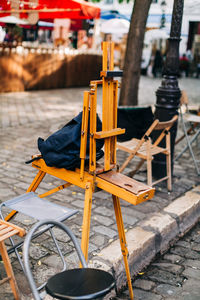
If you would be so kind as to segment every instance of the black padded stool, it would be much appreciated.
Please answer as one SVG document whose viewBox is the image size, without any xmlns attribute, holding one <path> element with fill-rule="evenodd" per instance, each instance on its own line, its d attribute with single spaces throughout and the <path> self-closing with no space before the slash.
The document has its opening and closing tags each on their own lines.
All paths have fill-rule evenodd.
<svg viewBox="0 0 200 300">
<path fill-rule="evenodd" d="M 76 269 L 67 270 L 61 273 L 55 275 L 49 278 L 45 287 L 48 294 L 49 294 L 53 297 L 60 299 L 77 299 L 75 300 L 84 299 L 95 299 L 101 297 L 105 295 L 113 288 L 115 284 L 113 276 L 109 273 L 102 270 L 97 269 L 85 268 L 78 268 Z"/>
<path fill-rule="evenodd" d="M 62 299 L 81 300 L 102 298 L 104 296 L 115 286 L 115 281 L 113 276 L 109 273 L 103 270 L 97 269 L 88 268 L 85 258 L 76 238 L 72 232 L 67 226 L 60 222 L 53 220 L 45 220 L 37 223 L 30 231 L 27 235 L 23 247 L 23 258 L 25 271 L 33 295 L 35 300 L 41 300 L 46 293 L 57 299 Z M 33 277 L 29 259 L 29 252 L 32 240 L 34 236 L 43 225 L 52 226 L 53 224 L 53 229 L 57 227 L 62 230 L 69 236 L 73 244 L 80 261 L 83 268 L 75 268 L 66 270 L 66 267 L 63 271 L 56 274 L 51 277 L 44 283 L 38 288 Z M 54 234 L 55 238 L 53 243 L 56 243 L 56 235 Z"/>
</svg>

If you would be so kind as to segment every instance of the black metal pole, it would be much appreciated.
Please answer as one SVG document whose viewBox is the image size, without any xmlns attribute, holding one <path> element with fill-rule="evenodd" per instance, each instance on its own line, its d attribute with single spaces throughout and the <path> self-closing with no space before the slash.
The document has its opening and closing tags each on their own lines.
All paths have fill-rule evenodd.
<svg viewBox="0 0 200 300">
<path fill-rule="evenodd" d="M 179 47 L 181 31 L 182 19 L 183 12 L 184 0 L 174 0 L 171 27 L 170 36 L 168 40 L 168 49 L 165 63 L 163 71 L 163 76 L 162 80 L 161 85 L 156 92 L 157 101 L 156 102 L 155 118 L 159 119 L 161 121 L 165 121 L 170 120 L 173 116 L 178 114 L 178 109 L 180 102 L 181 92 L 178 85 L 179 65 Z M 159 178 L 165 176 L 166 172 L 166 159 L 165 155 L 160 154 L 156 155 L 152 163 L 152 172 L 154 177 Z M 173 158 L 175 141 L 177 130 L 177 123 L 171 128 L 171 146 L 172 168 L 173 173 Z M 157 136 L 153 136 L 153 140 L 155 140 Z"/>
</svg>

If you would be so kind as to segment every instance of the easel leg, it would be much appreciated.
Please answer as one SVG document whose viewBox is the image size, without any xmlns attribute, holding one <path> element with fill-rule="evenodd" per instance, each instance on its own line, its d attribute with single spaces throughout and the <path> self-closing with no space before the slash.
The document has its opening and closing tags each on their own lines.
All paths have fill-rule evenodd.
<svg viewBox="0 0 200 300">
<path fill-rule="evenodd" d="M 90 224 L 91 212 L 92 204 L 92 200 L 93 186 L 92 182 L 88 182 L 86 185 L 85 196 L 84 211 L 82 229 L 82 236 L 81 247 L 86 260 L 87 262 L 88 258 L 88 250 L 89 242 Z"/>
<path fill-rule="evenodd" d="M 7 250 L 5 245 L 4 242 L 1 242 L 0 245 L 0 253 L 4 263 L 4 265 L 7 275 L 8 276 L 11 288 L 12 289 L 15 300 L 20 300 L 19 293 L 17 285 L 12 268 L 9 257 L 7 253 Z"/>
<path fill-rule="evenodd" d="M 37 174 L 29 187 L 26 192 L 27 192 L 27 193 L 32 191 L 34 192 L 37 188 L 43 179 L 46 173 L 42 171 L 39 171 Z M 5 221 L 9 221 L 17 212 L 16 210 L 12 210 L 5 218 Z"/>
<path fill-rule="evenodd" d="M 43 179 L 46 173 L 42 171 L 39 171 L 32 182 L 28 189 L 27 188 L 27 193 L 30 192 L 34 192 L 37 188 Z"/>
<path fill-rule="evenodd" d="M 118 197 L 114 195 L 112 195 L 116 219 L 118 230 L 119 237 L 121 248 L 122 253 L 124 261 L 126 274 L 127 278 L 128 285 L 129 289 L 130 299 L 133 300 L 134 298 L 132 286 L 130 273 L 127 255 L 128 257 L 128 251 L 127 247 L 125 234 L 124 230 L 124 226 L 121 212 L 120 201 Z"/>
</svg>

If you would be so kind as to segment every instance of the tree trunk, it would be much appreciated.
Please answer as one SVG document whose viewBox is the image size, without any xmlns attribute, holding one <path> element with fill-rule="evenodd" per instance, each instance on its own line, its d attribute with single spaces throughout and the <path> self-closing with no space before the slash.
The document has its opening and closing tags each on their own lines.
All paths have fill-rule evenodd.
<svg viewBox="0 0 200 300">
<path fill-rule="evenodd" d="M 148 14 L 152 0 L 135 0 L 133 9 L 128 37 L 125 58 L 124 70 L 123 74 L 119 105 L 123 105 L 130 106 L 138 104 L 138 91 L 140 76 L 141 68 L 141 64 L 143 45 L 145 31 Z"/>
</svg>

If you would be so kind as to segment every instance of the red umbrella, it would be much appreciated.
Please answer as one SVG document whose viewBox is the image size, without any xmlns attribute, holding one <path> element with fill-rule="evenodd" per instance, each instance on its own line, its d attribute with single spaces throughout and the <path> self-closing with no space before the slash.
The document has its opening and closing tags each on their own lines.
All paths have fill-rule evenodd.
<svg viewBox="0 0 200 300">
<path fill-rule="evenodd" d="M 6 16 L 12 14 L 19 14 L 20 18 L 24 18 L 26 19 L 33 15 L 33 19 L 53 19 L 57 18 L 80 19 L 87 19 L 100 18 L 100 8 L 93 4 L 82 0 L 26 0 L 0 0 L 0 17 Z"/>
</svg>

